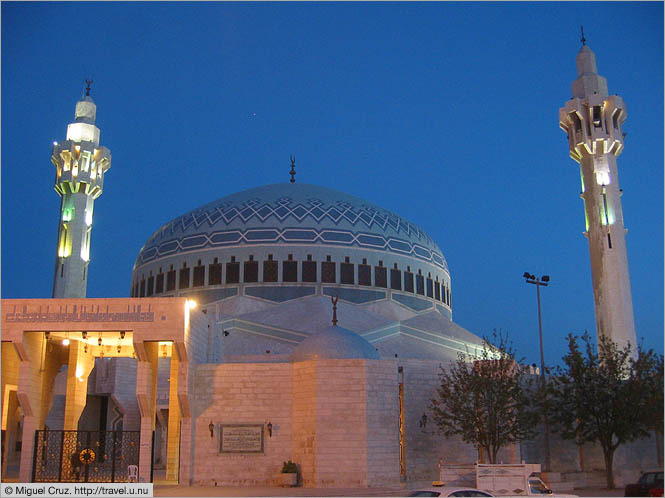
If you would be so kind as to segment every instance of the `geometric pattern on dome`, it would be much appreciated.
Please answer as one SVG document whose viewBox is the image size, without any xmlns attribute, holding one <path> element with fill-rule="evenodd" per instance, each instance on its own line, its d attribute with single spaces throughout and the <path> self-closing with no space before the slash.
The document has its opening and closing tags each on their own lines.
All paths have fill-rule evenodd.
<svg viewBox="0 0 665 498">
<path fill-rule="evenodd" d="M 218 231 L 211 233 L 200 233 L 166 240 L 158 245 L 156 239 L 151 239 L 152 245 L 143 249 L 137 259 L 137 266 L 165 256 L 212 247 L 221 247 L 245 244 L 283 243 L 288 244 L 309 244 L 323 243 L 333 245 L 362 247 L 409 256 L 431 263 L 447 271 L 447 265 L 442 255 L 421 245 L 393 237 L 388 237 L 374 233 L 355 232 L 343 229 L 319 229 L 298 227 L 286 228 L 263 228 L 233 229 Z"/>
<path fill-rule="evenodd" d="M 285 195 L 269 201 L 261 198 L 261 192 L 248 192 L 249 198 L 232 199 L 236 194 L 208 204 L 183 215 L 163 225 L 147 242 L 137 257 L 136 267 L 159 257 L 209 247 L 222 247 L 237 244 L 277 243 L 302 244 L 321 243 L 361 247 L 413 256 L 447 270 L 447 264 L 436 243 L 418 226 L 388 211 L 363 202 L 351 203 L 344 200 L 324 200 L 313 194 L 312 189 L 318 189 L 318 194 L 323 188 L 300 184 L 299 189 L 308 189 L 297 193 L 306 194 L 298 199 Z M 344 195 L 324 188 L 323 195 Z M 290 222 L 299 225 L 290 227 L 276 226 L 276 221 L 280 225 Z M 259 187 L 260 191 L 281 185 Z M 348 230 L 348 225 L 356 230 Z"/>
<path fill-rule="evenodd" d="M 162 238 L 177 231 L 185 231 L 192 226 L 196 228 L 205 225 L 212 227 L 219 223 L 228 224 L 238 219 L 244 223 L 252 221 L 265 222 L 272 218 L 283 222 L 290 216 L 301 222 L 308 218 L 319 224 L 327 220 L 336 225 L 344 220 L 353 226 L 362 225 L 368 229 L 375 228 L 386 230 L 391 227 L 396 233 L 403 233 L 407 236 L 425 240 L 428 244 L 434 244 L 431 238 L 419 227 L 396 215 L 385 211 L 381 212 L 370 205 L 353 206 L 346 201 L 338 201 L 328 207 L 319 199 L 313 198 L 307 199 L 308 206 L 287 197 L 281 197 L 274 204 L 263 202 L 257 198 L 246 200 L 238 204 L 227 201 L 208 208 L 203 207 L 179 217 L 163 226 L 152 238 Z"/>
</svg>

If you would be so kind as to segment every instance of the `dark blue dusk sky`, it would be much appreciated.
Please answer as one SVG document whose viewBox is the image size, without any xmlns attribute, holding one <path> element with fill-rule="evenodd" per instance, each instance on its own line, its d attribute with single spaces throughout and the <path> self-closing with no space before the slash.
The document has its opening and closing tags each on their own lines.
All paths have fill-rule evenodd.
<svg viewBox="0 0 665 498">
<path fill-rule="evenodd" d="M 110 148 L 113 159 L 102 196 L 96 201 L 88 297 L 128 297 L 132 267 L 140 247 L 162 223 L 215 199 L 250 187 L 288 181 L 289 154 L 297 157 L 297 181 L 331 187 L 367 199 L 420 225 L 441 246 L 452 273 L 453 319 L 481 337 L 496 328 L 508 331 L 527 362 L 539 362 L 535 287 L 524 283 L 523 272 L 551 275 L 551 285 L 542 292 L 546 362 L 555 363 L 565 353 L 565 335 L 595 330 L 593 298 L 578 165 L 568 157 L 566 136 L 558 127 L 558 110 L 570 97 L 581 24 L 611 93 L 622 95 L 628 110 L 626 146 L 619 165 L 637 336 L 647 346 L 663 351 L 663 2 L 515 3 L 112 3 L 2 2 L 2 46 L 2 298 L 51 297 L 60 199 L 53 189 L 52 142 L 64 139 L 87 76 L 92 76 L 101 144 Z"/>
</svg>

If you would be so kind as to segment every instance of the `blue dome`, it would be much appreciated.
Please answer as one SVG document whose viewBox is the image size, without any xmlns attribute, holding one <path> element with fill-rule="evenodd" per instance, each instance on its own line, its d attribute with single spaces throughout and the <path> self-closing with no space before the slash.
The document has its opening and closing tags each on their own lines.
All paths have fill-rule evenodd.
<svg viewBox="0 0 665 498">
<path fill-rule="evenodd" d="M 293 351 L 291 355 L 291 361 L 304 361 L 320 359 L 380 359 L 380 356 L 376 349 L 366 340 L 357 334 L 347 329 L 337 326 L 331 326 L 326 329 L 318 333 L 311 335 L 301 342 Z"/>
<path fill-rule="evenodd" d="M 304 245 L 333 245 L 375 250 L 412 257 L 427 262 L 447 271 L 447 264 L 439 247 L 421 228 L 391 212 L 356 197 L 328 188 L 300 183 L 283 183 L 254 188 L 230 195 L 202 206 L 167 223 L 154 233 L 140 251 L 135 263 L 135 268 L 160 258 L 214 248 L 257 244 Z"/>
</svg>

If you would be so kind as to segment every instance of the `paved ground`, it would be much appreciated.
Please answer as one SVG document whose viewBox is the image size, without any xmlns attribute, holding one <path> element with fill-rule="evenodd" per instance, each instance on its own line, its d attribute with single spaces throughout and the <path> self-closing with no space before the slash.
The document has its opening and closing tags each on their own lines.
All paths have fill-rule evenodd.
<svg viewBox="0 0 665 498">
<path fill-rule="evenodd" d="M 191 486 L 193 487 L 154 484 L 154 497 L 291 497 L 393 497 L 406 496 L 410 490 L 405 488 L 308 488 L 296 487 L 292 488 L 272 487 L 231 487 Z M 598 488 L 577 489 L 570 493 L 583 497 L 619 497 L 624 495 L 622 488 L 613 490 Z"/>
<path fill-rule="evenodd" d="M 411 489 L 405 488 L 310 488 L 296 487 L 292 488 L 272 487 L 188 486 L 182 486 L 159 483 L 155 483 L 153 489 L 155 497 L 405 497 Z M 600 488 L 581 488 L 567 493 L 583 497 L 624 497 L 623 487 L 612 490 Z M 5 478 L 1 482 L 18 482 L 18 479 Z"/>
<path fill-rule="evenodd" d="M 329 488 L 308 488 L 296 487 L 292 488 L 274 487 L 219 487 L 197 486 L 188 487 L 159 485 L 154 485 L 154 497 L 181 497 L 185 496 L 200 497 L 208 496 L 213 497 L 318 497 L 357 497 L 361 496 L 374 497 L 386 496 L 388 497 L 408 495 L 408 490 L 402 489 L 356 488 L 351 489 Z"/>
</svg>

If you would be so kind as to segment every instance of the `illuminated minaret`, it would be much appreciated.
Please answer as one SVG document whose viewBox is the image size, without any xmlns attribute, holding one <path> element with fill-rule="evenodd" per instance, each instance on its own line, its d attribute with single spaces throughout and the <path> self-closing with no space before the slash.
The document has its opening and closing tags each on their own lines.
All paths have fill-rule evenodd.
<svg viewBox="0 0 665 498">
<path fill-rule="evenodd" d="M 73 298 L 86 296 L 88 266 L 90 259 L 90 243 L 93 220 L 94 200 L 102 194 L 104 174 L 111 166 L 111 154 L 107 148 L 99 146 L 100 129 L 95 125 L 96 106 L 90 96 L 90 81 L 86 80 L 87 85 L 86 94 L 76 105 L 74 122 L 68 125 L 66 140 L 60 143 L 54 142 L 51 160 L 56 168 L 55 189 L 61 197 L 58 240 L 53 290 L 53 298 Z"/>
<path fill-rule="evenodd" d="M 576 58 L 578 77 L 572 84 L 572 97 L 559 112 L 560 127 L 568 134 L 570 156 L 580 164 L 582 187 L 581 196 L 584 202 L 586 229 L 584 235 L 588 238 L 591 264 L 597 331 L 598 336 L 605 335 L 622 347 L 630 343 L 634 354 L 637 347 L 625 240 L 625 231 L 623 219 L 616 157 L 622 152 L 624 144 L 622 125 L 626 117 L 626 108 L 621 98 L 616 95 L 608 96 L 606 79 L 598 74 L 594 52 L 586 45 L 582 33 L 582 46 Z"/>
</svg>

